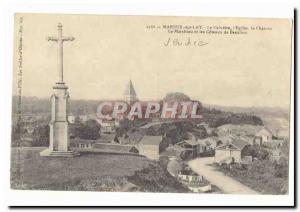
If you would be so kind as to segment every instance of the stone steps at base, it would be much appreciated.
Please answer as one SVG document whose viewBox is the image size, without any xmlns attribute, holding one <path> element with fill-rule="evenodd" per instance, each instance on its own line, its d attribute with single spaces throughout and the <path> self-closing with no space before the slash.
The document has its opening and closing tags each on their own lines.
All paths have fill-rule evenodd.
<svg viewBox="0 0 300 212">
<path fill-rule="evenodd" d="M 72 157 L 79 156 L 80 154 L 80 153 L 72 151 L 48 151 L 44 152 L 41 152 L 40 154 L 41 156 L 54 157 Z"/>
</svg>

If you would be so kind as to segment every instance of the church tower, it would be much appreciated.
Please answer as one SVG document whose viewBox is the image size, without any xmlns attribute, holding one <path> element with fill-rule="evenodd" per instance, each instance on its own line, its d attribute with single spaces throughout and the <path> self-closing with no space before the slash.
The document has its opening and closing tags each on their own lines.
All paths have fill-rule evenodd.
<svg viewBox="0 0 300 212">
<path fill-rule="evenodd" d="M 50 128 L 49 144 L 49 148 L 41 152 L 40 151 L 40 156 L 63 157 L 71 157 L 79 155 L 79 153 L 69 150 L 69 139 L 68 124 L 69 126 L 68 117 L 68 103 L 69 97 L 68 88 L 64 81 L 63 76 L 63 42 L 69 41 L 73 41 L 75 39 L 72 37 L 66 37 L 62 35 L 62 25 L 58 23 L 58 37 L 52 36 L 47 38 L 48 41 L 55 41 L 58 45 L 58 67 L 59 79 L 53 87 L 53 93 L 51 97 L 51 120 L 49 124 Z"/>
<path fill-rule="evenodd" d="M 137 95 L 135 91 L 134 87 L 131 80 L 130 79 L 126 87 L 124 94 L 124 101 L 128 103 L 130 105 L 131 105 L 135 102 L 138 101 Z"/>
</svg>

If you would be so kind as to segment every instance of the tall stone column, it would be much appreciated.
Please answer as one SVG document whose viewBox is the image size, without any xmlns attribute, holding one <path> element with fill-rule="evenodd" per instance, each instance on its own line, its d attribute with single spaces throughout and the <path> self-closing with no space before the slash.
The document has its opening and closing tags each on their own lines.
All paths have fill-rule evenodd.
<svg viewBox="0 0 300 212">
<path fill-rule="evenodd" d="M 40 156 L 63 157 L 71 157 L 79 155 L 79 153 L 72 151 L 70 151 L 69 147 L 68 116 L 68 101 L 69 99 L 68 88 L 63 80 L 63 41 L 71 41 L 75 39 L 72 37 L 64 37 L 62 34 L 62 25 L 58 23 L 58 37 L 47 37 L 48 41 L 56 41 L 59 45 L 58 44 L 59 73 L 58 71 L 59 76 L 59 80 L 53 88 L 53 93 L 51 97 L 51 120 L 49 124 L 50 128 L 49 144 L 49 148 L 41 152 L 40 151 Z"/>
</svg>

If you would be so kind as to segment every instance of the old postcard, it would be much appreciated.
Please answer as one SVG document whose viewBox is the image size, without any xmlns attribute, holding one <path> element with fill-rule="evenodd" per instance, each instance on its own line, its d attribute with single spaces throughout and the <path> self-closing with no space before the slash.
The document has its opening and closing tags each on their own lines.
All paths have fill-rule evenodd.
<svg viewBox="0 0 300 212">
<path fill-rule="evenodd" d="M 289 155 L 291 151 L 290 126 L 292 52 L 292 21 L 288 19 L 199 17 L 82 15 L 38 14 L 15 14 L 11 160 L 11 190 L 24 190 L 119 192 L 192 193 L 194 195 L 232 194 L 271 195 L 289 195 L 289 163 L 295 159 Z"/>
</svg>

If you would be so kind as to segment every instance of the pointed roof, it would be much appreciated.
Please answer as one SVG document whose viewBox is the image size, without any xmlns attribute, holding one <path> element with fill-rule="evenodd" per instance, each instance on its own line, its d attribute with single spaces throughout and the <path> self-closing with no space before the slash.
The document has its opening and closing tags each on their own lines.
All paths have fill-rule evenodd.
<svg viewBox="0 0 300 212">
<path fill-rule="evenodd" d="M 263 131 L 265 131 L 273 135 L 273 132 L 268 128 L 264 126 L 264 127 L 261 128 L 256 134 L 256 135 L 263 134 Z"/>
<path fill-rule="evenodd" d="M 129 80 L 129 82 L 126 87 L 124 94 L 125 95 L 132 96 L 136 96 L 136 93 L 131 80 Z"/>
<path fill-rule="evenodd" d="M 234 149 L 243 150 L 243 148 L 249 145 L 250 145 L 250 144 L 244 141 L 240 140 L 232 140 L 232 141 L 223 145 L 216 147 L 216 149 Z"/>
</svg>

